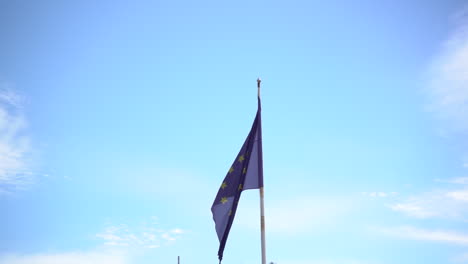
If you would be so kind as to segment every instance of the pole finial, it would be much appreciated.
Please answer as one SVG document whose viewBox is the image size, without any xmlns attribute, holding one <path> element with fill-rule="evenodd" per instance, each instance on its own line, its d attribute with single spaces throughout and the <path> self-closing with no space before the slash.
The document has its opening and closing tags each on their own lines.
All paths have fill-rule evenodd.
<svg viewBox="0 0 468 264">
<path fill-rule="evenodd" d="M 258 97 L 260 97 L 260 89 L 261 79 L 259 78 L 257 78 L 257 83 L 258 93 Z"/>
</svg>

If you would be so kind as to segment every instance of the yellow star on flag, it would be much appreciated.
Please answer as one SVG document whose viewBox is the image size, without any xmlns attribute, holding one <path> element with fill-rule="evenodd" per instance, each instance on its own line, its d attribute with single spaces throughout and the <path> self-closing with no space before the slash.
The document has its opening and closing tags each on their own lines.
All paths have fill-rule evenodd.
<svg viewBox="0 0 468 264">
<path fill-rule="evenodd" d="M 222 197 L 221 199 L 221 203 L 224 204 L 228 201 L 226 197 Z"/>
<path fill-rule="evenodd" d="M 229 173 L 231 173 L 235 170 L 233 169 L 235 168 L 231 167 L 230 166 Z"/>
<path fill-rule="evenodd" d="M 227 186 L 226 182 L 223 182 L 221 186 L 222 189 L 225 189 Z"/>
<path fill-rule="evenodd" d="M 241 155 L 238 160 L 240 162 L 242 162 L 244 159 L 244 155 Z"/>
<path fill-rule="evenodd" d="M 243 189 L 242 184 L 239 184 L 238 190 L 242 190 Z"/>
</svg>

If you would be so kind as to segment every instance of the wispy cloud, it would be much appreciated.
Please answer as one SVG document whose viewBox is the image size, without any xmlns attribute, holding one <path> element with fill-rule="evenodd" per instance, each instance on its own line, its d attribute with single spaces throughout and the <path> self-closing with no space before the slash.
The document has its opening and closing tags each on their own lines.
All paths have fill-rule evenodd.
<svg viewBox="0 0 468 264">
<path fill-rule="evenodd" d="M 383 198 L 390 197 L 398 195 L 398 193 L 396 192 L 387 192 L 379 191 L 377 192 L 361 192 L 362 195 L 365 196 L 373 198 Z"/>
<path fill-rule="evenodd" d="M 468 183 L 468 177 L 454 177 L 456 178 L 442 179 L 435 179 L 435 182 L 440 183 L 444 183 L 443 188 L 439 187 L 438 189 L 423 193 L 411 195 L 410 197 L 401 197 L 400 201 L 388 205 L 388 207 L 397 212 L 400 212 L 412 217 L 424 219 L 425 218 L 448 218 L 462 220 L 467 220 L 468 216 L 468 187 L 466 186 Z"/>
<path fill-rule="evenodd" d="M 402 212 L 411 216 L 413 216 L 419 218 L 426 218 L 437 215 L 437 213 L 420 204 L 421 202 L 417 200 L 413 200 L 405 203 L 397 203 L 399 204 L 390 205 L 391 210 Z"/>
<path fill-rule="evenodd" d="M 181 238 L 185 231 L 179 228 L 175 228 L 167 230 L 158 227 L 157 223 L 154 221 L 150 224 L 134 226 L 130 226 L 126 224 L 108 225 L 103 231 L 96 234 L 96 237 L 103 240 L 105 246 L 115 247 L 138 248 L 144 248 L 149 249 L 158 248 L 169 243 L 172 243 Z"/>
<path fill-rule="evenodd" d="M 412 227 L 410 226 L 401 226 L 403 227 L 383 228 L 377 228 L 377 231 L 390 236 L 406 239 L 425 241 L 439 242 L 443 243 L 456 244 L 466 246 L 468 246 L 468 234 L 461 233 L 452 231 L 440 230 L 430 230 Z"/>
<path fill-rule="evenodd" d="M 124 224 L 114 225 L 108 224 L 103 231 L 94 236 L 103 242 L 94 249 L 86 250 L 75 250 L 62 252 L 26 254 L 10 253 L 0 253 L 0 264 L 103 264 L 126 264 L 135 263 L 135 259 L 145 252 L 150 252 L 151 249 L 157 248 L 174 243 L 184 235 L 186 231 L 180 228 L 175 228 L 167 229 L 159 228 L 156 217 L 151 217 L 151 222 L 147 221 L 139 225 L 130 225 Z"/>
<path fill-rule="evenodd" d="M 436 57 L 429 71 L 430 81 L 429 89 L 432 101 L 431 108 L 440 118 L 449 122 L 453 128 L 464 130 L 468 130 L 468 124 L 466 121 L 468 118 L 468 9 L 465 9 L 454 16 L 454 20 L 456 24 L 456 28 L 452 34 L 445 43 L 441 51 Z"/>
<path fill-rule="evenodd" d="M 0 256 L 0 264 L 84 264 L 82 263 L 91 264 L 126 264 L 130 263 L 128 256 L 122 253 L 113 251 L 91 251 L 89 252 L 70 252 L 51 254 L 43 254 L 21 255 L 16 254 L 4 255 Z"/>
<path fill-rule="evenodd" d="M 452 259 L 454 261 L 452 262 L 459 263 L 468 263 L 468 253 L 462 253 L 464 254 L 460 254 L 456 256 Z"/>
<path fill-rule="evenodd" d="M 376 262 L 371 262 L 359 260 L 351 259 L 310 259 L 308 260 L 282 260 L 278 261 L 278 263 L 285 264 L 363 264 L 378 263 Z"/>
<path fill-rule="evenodd" d="M 465 221 L 468 217 L 468 189 L 453 189 L 451 190 L 436 190 L 409 197 L 388 206 L 394 211 L 403 213 L 411 217 L 420 218 L 440 218 L 461 220 Z"/>
<path fill-rule="evenodd" d="M 468 177 L 454 177 L 456 178 L 444 179 L 436 179 L 436 182 L 440 182 L 456 184 L 461 184 L 465 185 L 468 184 Z"/>
<path fill-rule="evenodd" d="M 268 227 L 267 232 L 289 235 L 293 235 L 301 233 L 308 232 L 323 228 L 327 224 L 332 224 L 337 222 L 356 207 L 352 199 L 337 197 L 324 197 L 302 196 L 272 202 L 266 205 L 266 220 Z M 258 228 L 258 219 L 259 213 L 257 203 L 244 201 L 240 205 L 236 221 L 243 226 L 254 229 Z"/>
<path fill-rule="evenodd" d="M 466 190 L 462 190 L 452 191 L 448 192 L 447 195 L 448 197 L 457 201 L 466 202 L 468 202 L 468 189 L 464 189 Z"/>
<path fill-rule="evenodd" d="M 468 20 L 468 6 L 465 7 L 451 17 L 454 25 L 454 29 L 442 46 L 440 51 L 435 55 L 428 74 L 428 79 L 429 83 L 428 88 L 431 100 L 430 107 L 433 113 L 447 124 L 440 129 L 447 135 L 447 131 L 454 131 L 461 132 L 462 138 L 457 139 L 465 141 L 468 130 Z M 423 194 L 414 195 L 404 200 L 389 206 L 393 210 L 418 218 L 429 218 L 433 217 L 448 218 L 456 218 L 464 220 L 468 219 L 468 211 L 467 207 L 468 197 L 468 177 L 459 177 L 448 179 L 436 179 L 436 182 L 444 183 L 457 184 L 457 187 L 450 187 L 444 186 L 440 189 L 427 192 Z M 468 154 L 462 157 L 462 167 L 468 168 Z"/>
<path fill-rule="evenodd" d="M 0 193 L 9 193 L 15 190 L 23 189 L 32 182 L 33 176 L 31 169 L 30 159 L 31 153 L 30 139 L 26 132 L 27 122 L 22 110 L 22 101 L 21 97 L 5 84 L 0 84 Z"/>
</svg>

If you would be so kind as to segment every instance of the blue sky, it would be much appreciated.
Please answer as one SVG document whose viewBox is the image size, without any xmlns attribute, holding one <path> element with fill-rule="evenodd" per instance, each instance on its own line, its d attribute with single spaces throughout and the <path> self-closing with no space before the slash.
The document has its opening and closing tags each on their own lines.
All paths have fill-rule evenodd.
<svg viewBox="0 0 468 264">
<path fill-rule="evenodd" d="M 250 129 L 256 110 L 256 78 L 262 78 L 264 174 L 268 260 L 280 264 L 319 264 L 468 263 L 468 19 L 466 1 L 228 1 L 98 1 L 2 1 L 0 8 L 0 264 L 90 263 L 119 264 L 175 263 L 179 254 L 183 263 L 217 263 L 218 243 L 210 208 L 220 184 Z M 224 263 L 260 263 L 259 203 L 257 190 L 244 191 L 224 254 Z"/>
</svg>

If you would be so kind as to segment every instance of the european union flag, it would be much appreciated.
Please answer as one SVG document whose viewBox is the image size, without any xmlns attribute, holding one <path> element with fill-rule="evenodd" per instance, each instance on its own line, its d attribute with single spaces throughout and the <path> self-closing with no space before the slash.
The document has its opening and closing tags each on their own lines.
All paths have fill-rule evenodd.
<svg viewBox="0 0 468 264">
<path fill-rule="evenodd" d="M 262 150 L 261 109 L 261 105 L 260 98 L 258 98 L 258 110 L 253 124 L 248 136 L 234 161 L 221 185 L 216 197 L 211 208 L 220 245 L 218 255 L 220 263 L 222 259 L 225 246 L 235 215 L 242 190 L 253 189 L 258 189 L 263 187 L 263 173 Z"/>
</svg>

